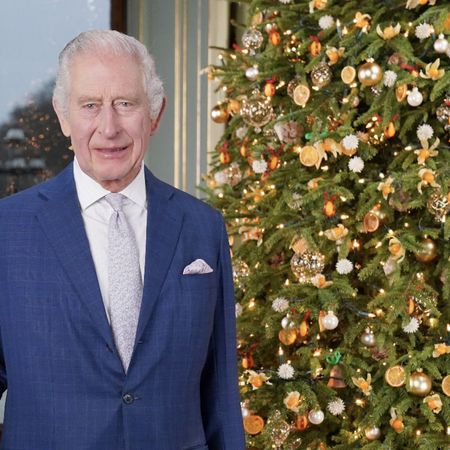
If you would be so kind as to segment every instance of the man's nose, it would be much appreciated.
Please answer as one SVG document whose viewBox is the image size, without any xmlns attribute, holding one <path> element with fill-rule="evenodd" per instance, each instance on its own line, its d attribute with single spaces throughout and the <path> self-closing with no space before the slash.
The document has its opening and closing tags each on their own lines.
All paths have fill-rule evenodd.
<svg viewBox="0 0 450 450">
<path fill-rule="evenodd" d="M 113 138 L 119 134 L 120 130 L 120 121 L 118 116 L 116 112 L 112 106 L 107 105 L 103 106 L 99 116 L 98 117 L 98 125 L 97 129 L 99 133 L 106 138 Z"/>
</svg>

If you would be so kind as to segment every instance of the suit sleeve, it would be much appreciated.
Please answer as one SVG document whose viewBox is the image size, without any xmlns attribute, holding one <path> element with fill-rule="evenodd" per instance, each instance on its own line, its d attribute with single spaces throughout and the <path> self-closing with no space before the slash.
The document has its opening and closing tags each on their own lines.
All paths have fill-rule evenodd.
<svg viewBox="0 0 450 450">
<path fill-rule="evenodd" d="M 0 399 L 7 388 L 6 373 L 6 372 L 3 354 L 3 349 L 1 337 L 1 333 L 0 336 Z"/>
<path fill-rule="evenodd" d="M 220 215 L 221 242 L 218 267 L 219 273 L 219 284 L 213 331 L 210 343 L 208 358 L 202 376 L 201 395 L 203 420 L 209 450 L 245 450 L 245 442 L 239 398 L 237 366 L 236 345 L 235 305 L 232 271 L 228 238 L 223 220 Z"/>
</svg>

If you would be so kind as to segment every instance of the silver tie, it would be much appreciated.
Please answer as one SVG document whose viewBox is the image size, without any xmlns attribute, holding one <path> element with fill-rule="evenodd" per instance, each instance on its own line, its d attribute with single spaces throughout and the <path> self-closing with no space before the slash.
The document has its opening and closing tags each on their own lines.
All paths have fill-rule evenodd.
<svg viewBox="0 0 450 450">
<path fill-rule="evenodd" d="M 110 218 L 108 233 L 108 275 L 110 310 L 110 320 L 116 346 L 124 368 L 127 373 L 133 350 L 138 321 L 143 289 L 139 261 L 139 257 L 136 239 L 122 209 L 124 198 L 123 194 L 112 193 L 105 196 L 106 201 L 110 204 L 114 211 Z"/>
</svg>

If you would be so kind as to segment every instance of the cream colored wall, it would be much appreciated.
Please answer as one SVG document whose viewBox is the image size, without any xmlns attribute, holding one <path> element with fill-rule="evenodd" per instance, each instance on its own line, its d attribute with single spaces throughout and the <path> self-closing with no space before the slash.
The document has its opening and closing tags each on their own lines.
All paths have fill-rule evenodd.
<svg viewBox="0 0 450 450">
<path fill-rule="evenodd" d="M 166 111 L 159 132 L 154 136 L 145 162 L 157 176 L 169 183 L 194 195 L 201 195 L 197 188 L 208 169 L 208 152 L 212 151 L 217 140 L 224 128 L 213 123 L 209 118 L 210 109 L 216 104 L 218 98 L 214 91 L 214 83 L 208 82 L 205 70 L 209 63 L 217 61 L 217 51 L 211 50 L 211 46 L 228 47 L 229 2 L 224 0 L 129 0 L 128 23 L 129 32 L 146 44 L 155 58 L 158 71 L 164 82 L 168 100 Z"/>
</svg>

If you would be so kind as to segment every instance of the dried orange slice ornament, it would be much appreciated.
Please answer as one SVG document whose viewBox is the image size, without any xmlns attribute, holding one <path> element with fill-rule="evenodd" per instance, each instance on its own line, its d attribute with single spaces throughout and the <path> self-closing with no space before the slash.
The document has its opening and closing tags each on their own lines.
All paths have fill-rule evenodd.
<svg viewBox="0 0 450 450">
<path fill-rule="evenodd" d="M 261 432 L 264 426 L 264 421 L 260 416 L 256 415 L 248 415 L 243 419 L 244 427 L 245 430 L 248 434 L 255 435 Z"/>
<path fill-rule="evenodd" d="M 341 73 L 341 77 L 342 81 L 346 84 L 350 84 L 355 80 L 356 74 L 356 70 L 354 67 L 350 66 L 346 66 L 342 69 Z"/>
<path fill-rule="evenodd" d="M 304 166 L 309 167 L 315 166 L 318 162 L 320 158 L 319 151 L 317 148 L 311 145 L 307 145 L 307 146 L 302 147 L 299 153 L 299 157 L 300 161 Z"/>
<path fill-rule="evenodd" d="M 450 397 L 450 375 L 447 375 L 442 381 L 442 389 L 445 395 L 449 397 Z"/>
<path fill-rule="evenodd" d="M 403 367 L 399 365 L 395 365 L 387 369 L 385 373 L 385 379 L 388 384 L 393 387 L 399 387 L 405 384 L 406 378 L 405 371 Z"/>
</svg>

